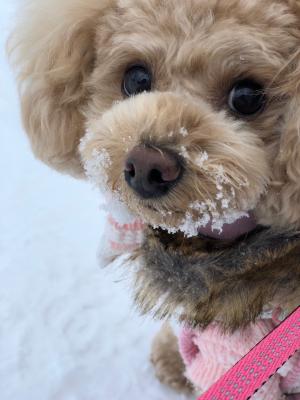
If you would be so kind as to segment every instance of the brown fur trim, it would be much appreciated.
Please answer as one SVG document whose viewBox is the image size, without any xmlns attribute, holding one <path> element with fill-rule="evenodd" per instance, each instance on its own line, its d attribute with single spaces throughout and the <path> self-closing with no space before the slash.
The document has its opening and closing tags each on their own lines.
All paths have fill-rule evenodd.
<svg viewBox="0 0 300 400">
<path fill-rule="evenodd" d="M 256 318 L 262 311 L 264 306 L 280 298 L 280 304 L 286 308 L 291 300 L 300 303 L 300 233 L 286 232 L 275 232 L 269 229 L 262 230 L 234 243 L 223 244 L 223 249 L 218 242 L 205 239 L 186 239 L 182 236 L 173 237 L 162 231 L 148 229 L 146 240 L 141 250 L 143 260 L 138 268 L 136 276 L 136 300 L 143 312 L 154 311 L 157 317 L 162 318 L 178 313 L 179 319 L 195 326 L 206 326 L 216 319 L 221 321 L 225 329 L 233 330 L 245 325 Z"/>
</svg>

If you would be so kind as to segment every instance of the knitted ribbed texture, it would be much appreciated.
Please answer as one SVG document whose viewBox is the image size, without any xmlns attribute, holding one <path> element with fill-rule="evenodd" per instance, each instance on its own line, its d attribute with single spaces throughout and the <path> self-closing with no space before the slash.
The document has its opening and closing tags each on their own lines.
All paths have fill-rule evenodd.
<svg viewBox="0 0 300 400">
<path fill-rule="evenodd" d="M 108 222 L 110 229 L 110 235 L 108 235 L 109 244 L 110 244 L 112 251 L 120 252 L 121 253 L 131 251 L 135 249 L 142 242 L 144 225 L 139 219 L 135 219 L 128 223 L 122 224 L 115 220 L 112 215 L 108 215 Z"/>
<path fill-rule="evenodd" d="M 109 262 L 116 257 L 133 251 L 140 246 L 143 240 L 144 225 L 142 221 L 138 219 L 129 219 L 125 222 L 120 222 L 111 214 L 107 215 L 107 220 L 103 236 L 101 242 L 101 246 L 99 255 L 103 263 Z"/>
<path fill-rule="evenodd" d="M 236 332 L 231 335 L 223 335 L 216 323 L 204 330 L 196 330 L 184 329 L 180 339 L 180 348 L 187 367 L 187 376 L 197 387 L 208 391 L 198 400 L 246 400 L 250 398 L 254 400 L 277 400 L 285 398 L 284 393 L 296 393 L 299 387 L 300 379 L 300 354 L 295 352 L 300 349 L 300 307 L 295 313 L 273 330 L 275 323 L 271 320 L 259 320 L 244 330 Z M 252 351 L 247 353 L 254 346 Z M 285 367 L 281 368 L 285 363 Z"/>
<path fill-rule="evenodd" d="M 285 377 L 282 379 L 281 383 L 281 387 L 284 392 L 288 392 L 290 393 L 294 392 L 296 393 L 300 393 L 300 350 L 292 359 L 293 363 L 292 367 Z M 293 390 L 290 389 L 293 388 Z"/>
<path fill-rule="evenodd" d="M 275 327 L 274 323 L 270 320 L 260 320 L 255 324 L 250 324 L 244 331 L 238 330 L 231 335 L 223 334 L 220 328 L 217 324 L 213 324 L 203 331 L 185 328 L 180 337 L 180 347 L 183 358 L 186 365 L 186 375 L 191 382 L 198 388 L 204 391 L 208 389 L 248 352 L 255 345 Z M 262 400 L 276 400 L 281 398 L 281 394 L 279 377 L 275 377 L 259 391 L 257 399 Z"/>
</svg>

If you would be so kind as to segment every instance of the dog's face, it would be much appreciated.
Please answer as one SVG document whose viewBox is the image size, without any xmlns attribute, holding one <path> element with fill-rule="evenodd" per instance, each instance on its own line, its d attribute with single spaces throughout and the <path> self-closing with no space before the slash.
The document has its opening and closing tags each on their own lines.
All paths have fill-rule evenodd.
<svg viewBox="0 0 300 400">
<path fill-rule="evenodd" d="M 256 224 L 291 227 L 300 225 L 300 189 L 298 176 L 300 172 L 297 97 L 297 83 L 294 76 L 300 42 L 299 19 L 285 1 L 184 1 L 148 1 L 119 1 L 119 8 L 107 16 L 107 22 L 97 27 L 97 58 L 88 85 L 92 94 L 85 108 L 87 128 L 91 134 L 83 141 L 82 152 L 89 172 L 97 180 L 100 176 L 109 190 L 113 192 L 147 223 L 173 231 L 180 230 L 191 236 L 199 233 L 227 239 L 252 230 Z"/>
<path fill-rule="evenodd" d="M 171 231 L 182 230 L 188 235 L 202 234 L 215 237 L 233 238 L 254 228 L 256 224 L 271 226 L 300 227 L 300 192 L 299 107 L 298 80 L 300 76 L 299 54 L 300 42 L 298 1 L 277 0 L 253 1 L 230 0 L 224 1 L 190 0 L 182 2 L 174 0 L 65 1 L 53 3 L 47 11 L 42 0 L 33 0 L 22 25 L 18 28 L 15 42 L 20 81 L 23 85 L 22 97 L 24 122 L 36 154 L 55 168 L 75 173 L 82 170 L 78 157 L 78 144 L 82 136 L 81 156 L 91 175 L 128 205 L 131 210 L 153 226 L 160 226 Z"/>
</svg>

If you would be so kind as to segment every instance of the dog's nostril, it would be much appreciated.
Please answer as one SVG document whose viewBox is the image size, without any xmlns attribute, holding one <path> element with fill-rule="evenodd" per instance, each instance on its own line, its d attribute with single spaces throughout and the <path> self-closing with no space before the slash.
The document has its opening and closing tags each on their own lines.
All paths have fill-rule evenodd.
<svg viewBox="0 0 300 400">
<path fill-rule="evenodd" d="M 131 188 L 143 198 L 151 198 L 160 197 L 168 193 L 169 190 L 177 184 L 181 177 L 183 169 L 178 157 L 174 154 L 168 151 L 141 145 L 135 147 L 129 154 L 125 164 L 124 172 L 125 180 Z"/>
<path fill-rule="evenodd" d="M 155 183 L 162 184 L 166 182 L 163 180 L 161 171 L 160 171 L 156 169 L 152 169 L 150 172 L 148 177 L 149 181 L 150 184 Z"/>
<path fill-rule="evenodd" d="M 125 167 L 125 170 L 131 178 L 134 178 L 135 176 L 135 168 L 133 164 L 131 163 L 127 163 Z"/>
</svg>

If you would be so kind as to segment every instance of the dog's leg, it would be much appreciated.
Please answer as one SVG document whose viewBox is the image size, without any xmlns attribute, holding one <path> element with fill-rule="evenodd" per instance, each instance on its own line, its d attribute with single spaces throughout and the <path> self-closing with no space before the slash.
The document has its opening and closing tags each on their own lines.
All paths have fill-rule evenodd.
<svg viewBox="0 0 300 400">
<path fill-rule="evenodd" d="M 151 361 L 154 366 L 157 378 L 164 384 L 179 392 L 188 394 L 194 391 L 193 387 L 184 375 L 185 367 L 179 352 L 177 338 L 173 332 L 169 323 L 165 323 L 154 339 L 152 346 L 151 357 Z"/>
</svg>

